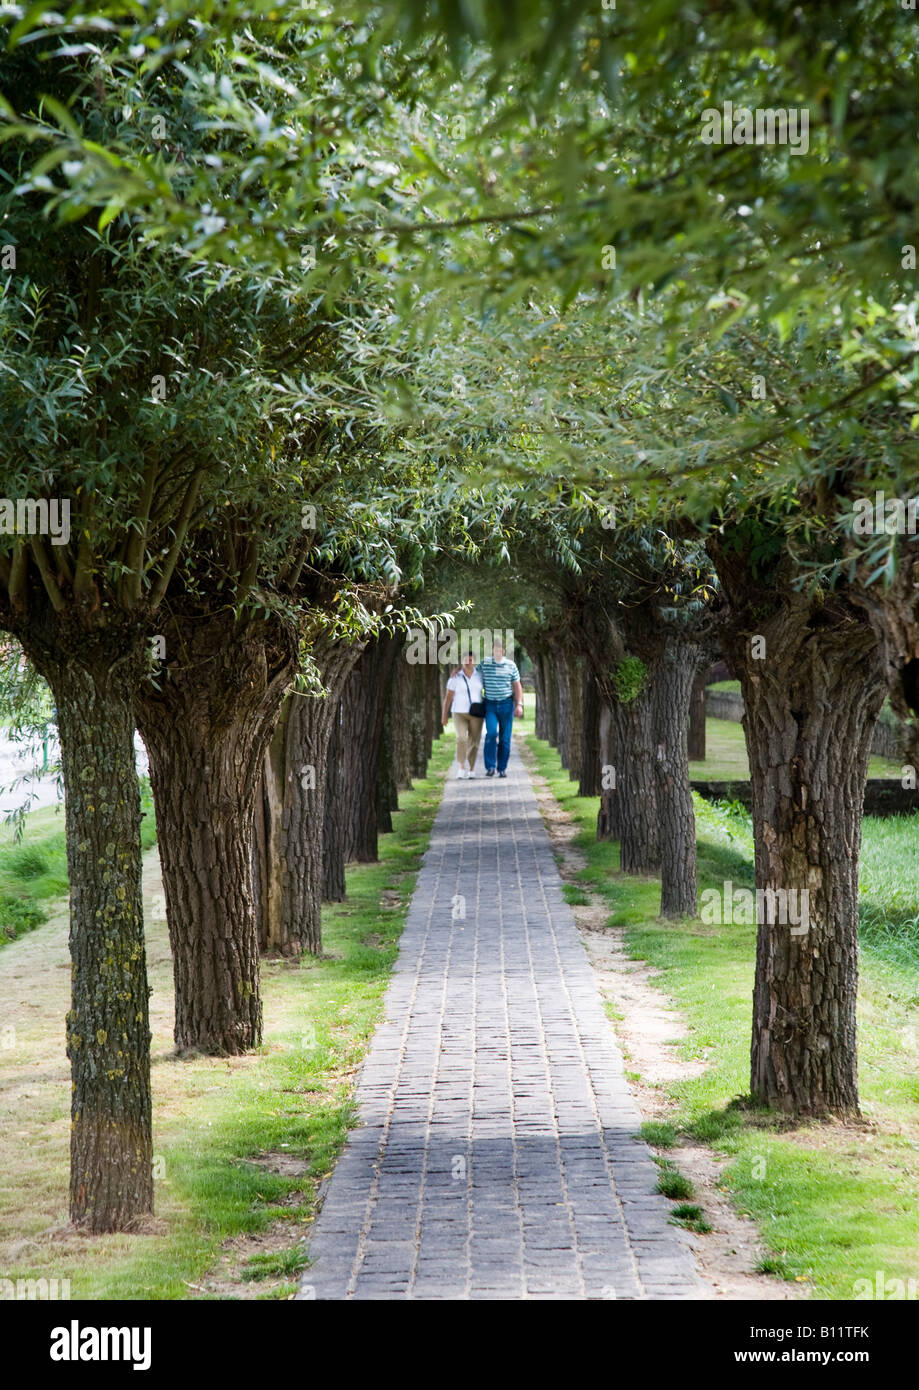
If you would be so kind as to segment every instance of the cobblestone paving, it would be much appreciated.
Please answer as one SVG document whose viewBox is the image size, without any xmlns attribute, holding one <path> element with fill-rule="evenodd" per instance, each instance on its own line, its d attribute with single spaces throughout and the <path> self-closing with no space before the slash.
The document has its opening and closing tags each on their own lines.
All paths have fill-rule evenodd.
<svg viewBox="0 0 919 1390">
<path fill-rule="evenodd" d="M 561 884 L 531 782 L 515 751 L 507 779 L 449 780 L 414 892 L 381 1023 L 362 1068 L 357 1094 L 360 1118 L 334 1171 L 309 1245 L 312 1260 L 297 1298 L 341 1299 L 704 1298 L 683 1233 L 667 1222 L 670 1204 L 654 1191 L 658 1171 L 645 1144 L 634 1136 L 641 1119 L 624 1076 L 621 1058 Z"/>
</svg>

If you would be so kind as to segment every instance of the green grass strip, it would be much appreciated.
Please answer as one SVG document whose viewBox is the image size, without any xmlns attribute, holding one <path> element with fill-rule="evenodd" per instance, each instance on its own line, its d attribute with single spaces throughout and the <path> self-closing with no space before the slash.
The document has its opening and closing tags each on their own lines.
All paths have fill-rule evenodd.
<svg viewBox="0 0 919 1390">
<path fill-rule="evenodd" d="M 423 852 L 427 844 L 453 752 L 453 739 L 437 741 L 428 776 L 400 795 L 401 810 L 393 816 L 395 832 L 380 837 L 380 863 L 348 868 L 346 902 L 323 906 L 323 956 L 263 962 L 262 981 L 266 1023 L 265 1042 L 258 1053 L 243 1059 L 165 1060 L 153 1068 L 156 1227 L 146 1234 L 102 1238 L 49 1254 L 42 1264 L 16 1270 L 11 1277 L 32 1278 L 67 1273 L 74 1299 L 174 1299 L 194 1297 L 238 1297 L 240 1281 L 264 1289 L 264 1298 L 289 1297 L 306 1262 L 306 1224 L 316 1212 L 318 1191 L 344 1145 L 353 1118 L 353 1078 L 381 1016 L 382 1002 Z M 246 1237 L 274 1230 L 273 1248 L 246 1255 Z M 222 1287 L 213 1275 L 228 1259 L 233 1268 Z M 290 1240 L 276 1238 L 278 1222 L 288 1223 Z"/>
<path fill-rule="evenodd" d="M 581 829 L 573 843 L 588 862 L 575 883 L 602 895 L 610 907 L 609 923 L 622 926 L 628 952 L 660 972 L 659 986 L 685 1018 L 689 1036 L 675 1046 L 685 1058 L 705 1060 L 704 1074 L 665 1087 L 674 1105 L 666 1139 L 684 1133 L 730 1156 L 723 1181 L 738 1209 L 755 1219 L 769 1255 L 764 1270 L 807 1283 L 818 1298 L 852 1299 L 882 1270 L 887 1279 L 919 1278 L 919 940 L 914 912 L 919 896 L 918 818 L 865 819 L 861 866 L 862 938 L 859 1004 L 860 1082 L 864 1125 L 807 1124 L 791 1129 L 777 1116 L 750 1107 L 747 1102 L 756 927 L 704 925 L 698 918 L 666 923 L 658 918 L 660 884 L 619 874 L 618 844 L 596 842 L 597 798 L 581 799 L 553 749 L 532 737 L 527 741 L 553 794 Z M 750 821 L 734 809 L 709 806 L 696 796 L 699 888 L 754 884 Z"/>
</svg>

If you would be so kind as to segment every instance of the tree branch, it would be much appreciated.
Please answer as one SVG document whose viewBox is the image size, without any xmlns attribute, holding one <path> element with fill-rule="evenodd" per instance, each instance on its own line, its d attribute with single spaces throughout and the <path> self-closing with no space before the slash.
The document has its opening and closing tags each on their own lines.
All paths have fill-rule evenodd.
<svg viewBox="0 0 919 1390">
<path fill-rule="evenodd" d="M 200 467 L 193 475 L 188 486 L 179 516 L 176 523 L 176 533 L 162 570 L 152 590 L 150 601 L 151 610 L 155 609 L 164 597 L 184 543 L 190 520 L 197 498 L 198 492 L 206 470 Z"/>
<path fill-rule="evenodd" d="M 52 605 L 56 612 L 63 612 L 66 605 L 52 567 L 49 560 L 41 536 L 35 535 L 30 538 L 30 548 Z"/>
<path fill-rule="evenodd" d="M 133 530 L 128 543 L 125 561 L 128 573 L 122 576 L 121 587 L 121 602 L 130 607 L 136 606 L 141 599 L 144 568 L 143 561 L 158 469 L 157 463 L 152 460 L 147 463 L 139 507 L 139 525 Z"/>
<path fill-rule="evenodd" d="M 261 544 L 258 538 L 252 537 L 247 548 L 244 562 L 239 578 L 237 592 L 237 602 L 241 601 L 255 585 L 261 554 Z"/>
<path fill-rule="evenodd" d="M 28 611 L 28 593 L 27 582 L 28 574 L 27 551 L 23 542 L 19 542 L 15 548 L 11 564 L 9 587 L 10 606 L 22 616 Z"/>
</svg>

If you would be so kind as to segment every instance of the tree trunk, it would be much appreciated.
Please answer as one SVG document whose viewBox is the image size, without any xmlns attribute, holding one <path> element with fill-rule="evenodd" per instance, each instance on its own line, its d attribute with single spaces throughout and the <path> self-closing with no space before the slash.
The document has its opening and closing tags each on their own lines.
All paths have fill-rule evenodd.
<svg viewBox="0 0 919 1390">
<path fill-rule="evenodd" d="M 562 767 L 568 769 L 570 764 L 571 713 L 569 681 L 566 654 L 562 645 L 552 644 L 552 672 L 556 695 L 556 745 Z"/>
<path fill-rule="evenodd" d="M 693 683 L 690 701 L 688 733 L 688 756 L 691 761 L 704 761 L 706 756 L 706 689 L 708 672 L 705 668 L 697 673 Z"/>
<path fill-rule="evenodd" d="M 583 699 L 582 688 L 583 680 L 582 663 L 580 658 L 571 648 L 566 648 L 564 653 L 568 684 L 569 734 L 568 740 L 569 780 L 579 782 L 582 739 L 582 709 Z"/>
<path fill-rule="evenodd" d="M 324 697 L 290 693 L 264 761 L 260 805 L 265 847 L 275 855 L 262 861 L 260 880 L 268 885 L 259 916 L 262 949 L 287 955 L 321 951 L 321 906 L 323 894 L 325 805 L 328 781 L 328 750 L 342 689 L 363 648 L 323 637 L 314 642 L 311 651 L 327 693 Z"/>
<path fill-rule="evenodd" d="M 379 752 L 377 764 L 377 779 L 376 792 L 378 833 L 392 833 L 393 829 L 392 812 L 398 810 L 398 790 L 395 777 L 393 715 L 391 704 L 388 699 L 384 705 Z"/>
<path fill-rule="evenodd" d="M 150 1038 L 142 892 L 141 810 L 134 751 L 134 696 L 147 667 L 149 647 L 141 625 L 119 624 L 110 615 L 102 627 L 94 627 L 92 610 L 54 612 L 37 591 L 0 609 L 3 628 L 13 633 L 52 691 L 61 748 L 70 906 L 71 1004 L 66 1021 L 66 1051 L 71 1066 L 70 1219 L 90 1234 L 134 1230 L 137 1220 L 153 1212 L 152 1121 L 150 1079 Z"/>
<path fill-rule="evenodd" d="M 164 629 L 167 651 L 172 654 L 158 691 L 147 683 L 136 697 L 138 724 L 148 751 L 175 980 L 175 1042 L 179 1050 L 232 1056 L 260 1044 L 262 1015 L 259 987 L 258 928 L 252 886 L 252 838 L 255 801 L 262 761 L 286 691 L 293 677 L 296 652 L 294 635 L 277 622 L 236 621 L 228 610 L 182 618 L 175 614 Z"/>
<path fill-rule="evenodd" d="M 611 622 L 587 606 L 577 623 L 586 656 L 596 680 L 600 705 L 601 801 L 597 824 L 597 839 L 618 839 L 620 846 L 620 868 L 623 873 L 642 874 L 656 873 L 661 866 L 655 793 L 654 746 L 655 690 L 660 642 L 659 625 L 652 608 L 632 609 L 630 626 L 632 637 L 641 641 L 643 672 L 630 700 L 621 701 L 618 673 L 631 650 L 620 624 Z"/>
<path fill-rule="evenodd" d="M 763 616 L 763 587 L 754 581 L 737 553 L 723 554 L 713 542 L 714 556 L 731 609 L 726 631 L 728 653 L 741 682 L 752 791 L 757 889 L 763 894 L 759 917 L 751 1060 L 751 1091 L 755 1099 L 797 1117 L 858 1113 L 856 1018 L 858 927 L 857 883 L 863 799 L 872 732 L 885 693 L 878 639 L 843 589 L 824 598 L 776 584 L 773 611 Z M 781 903 L 769 902 L 780 891 L 797 893 L 782 924 Z"/>
<path fill-rule="evenodd" d="M 411 754 L 411 769 L 413 777 L 424 778 L 426 774 L 428 755 L 425 734 L 425 699 L 426 685 L 423 665 L 413 664 L 409 666 L 410 675 L 409 690 L 409 701 L 406 711 L 406 716 L 409 727 Z"/>
<path fill-rule="evenodd" d="M 548 735 L 547 693 L 545 671 L 545 653 L 541 648 L 532 647 L 532 656 L 535 705 L 534 728 L 534 735 L 538 739 L 546 742 Z"/>
<path fill-rule="evenodd" d="M 622 872 L 634 874 L 655 874 L 661 865 L 658 815 L 655 796 L 654 689 L 657 676 L 656 663 L 648 668 L 645 683 L 640 693 L 627 703 L 614 700 L 611 709 L 615 733 L 615 744 L 619 751 L 619 765 L 616 769 L 616 792 L 618 803 L 620 837 L 620 867 Z"/>
<path fill-rule="evenodd" d="M 599 719 L 600 705 L 596 680 L 587 662 L 585 662 L 582 677 L 581 746 L 579 765 L 579 796 L 592 797 L 601 794 L 601 765 Z"/>
<path fill-rule="evenodd" d="M 134 746 L 134 691 L 144 671 L 145 651 L 141 649 L 94 671 L 71 660 L 55 668 L 39 665 L 52 687 L 56 706 L 64 778 L 67 851 L 70 894 L 71 1007 L 67 1017 L 67 1054 L 71 1062 L 70 1219 L 93 1234 L 129 1230 L 136 1219 L 153 1211 L 150 1039 L 141 878 L 140 805 Z"/>
<path fill-rule="evenodd" d="M 345 837 L 343 849 L 345 862 L 376 862 L 378 858 L 377 771 L 388 680 L 398 641 L 386 634 L 369 642 L 352 673 L 345 690 L 341 731 L 343 755 L 340 761 L 341 778 L 339 788 L 345 808 Z M 419 686 L 423 696 L 426 687 L 423 670 Z"/>
<path fill-rule="evenodd" d="M 616 767 L 621 768 L 622 760 L 618 744 L 618 724 L 615 718 L 611 702 L 602 696 L 598 686 L 598 736 L 600 748 L 600 804 L 597 821 L 597 840 L 619 841 L 621 836 L 620 800 L 616 784 Z"/>
<path fill-rule="evenodd" d="M 701 658 L 700 646 L 668 636 L 657 670 L 653 686 L 655 706 L 655 753 L 654 764 L 656 803 L 659 821 L 662 885 L 660 913 L 663 917 L 695 916 L 697 909 L 697 878 L 695 825 L 688 762 L 687 727 L 695 673 Z"/>
<path fill-rule="evenodd" d="M 284 859 L 284 818 L 288 760 L 289 727 L 294 699 L 289 693 L 285 698 L 269 744 L 265 751 L 253 822 L 252 857 L 253 896 L 261 952 L 280 950 L 283 937 L 282 920 L 285 872 Z"/>
<path fill-rule="evenodd" d="M 545 719 L 546 741 L 553 747 L 557 748 L 559 739 L 558 694 L 557 682 L 555 675 L 555 660 L 554 655 L 548 648 L 545 654 L 543 667 L 546 698 L 546 708 Z"/>
<path fill-rule="evenodd" d="M 387 685 L 384 696 L 381 733 L 377 769 L 377 806 L 378 828 L 380 833 L 393 833 L 392 813 L 399 810 L 397 766 L 397 728 L 402 722 L 402 711 L 399 705 L 401 671 L 406 664 L 402 658 L 405 640 L 401 637 L 396 637 Z"/>
<path fill-rule="evenodd" d="M 342 760 L 343 756 L 341 728 L 344 695 L 336 701 L 331 714 L 330 737 L 327 752 L 326 794 L 323 824 L 323 898 L 327 901 L 344 901 L 346 894 L 344 847 L 346 803 L 342 783 Z"/>
<path fill-rule="evenodd" d="M 392 738 L 394 773 L 397 791 L 408 791 L 412 789 L 412 751 L 410 705 L 413 695 L 411 668 L 404 658 L 404 642 L 403 651 L 394 663 L 394 675 L 391 691 L 392 717 Z"/>
<path fill-rule="evenodd" d="M 434 742 L 441 735 L 442 727 L 440 716 L 442 707 L 441 677 L 443 668 L 428 664 L 422 668 L 424 677 L 425 737 L 425 759 L 424 776 L 433 753 Z"/>
</svg>

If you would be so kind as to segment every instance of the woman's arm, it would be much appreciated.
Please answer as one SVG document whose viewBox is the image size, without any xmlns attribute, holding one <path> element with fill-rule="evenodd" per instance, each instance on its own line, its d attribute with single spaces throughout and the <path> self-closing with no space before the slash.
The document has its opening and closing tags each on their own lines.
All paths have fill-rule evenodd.
<svg viewBox="0 0 919 1390">
<path fill-rule="evenodd" d="M 445 694 L 445 696 L 442 713 L 442 723 L 444 727 L 448 722 L 450 708 L 453 702 L 454 692 L 448 689 Z"/>
</svg>

